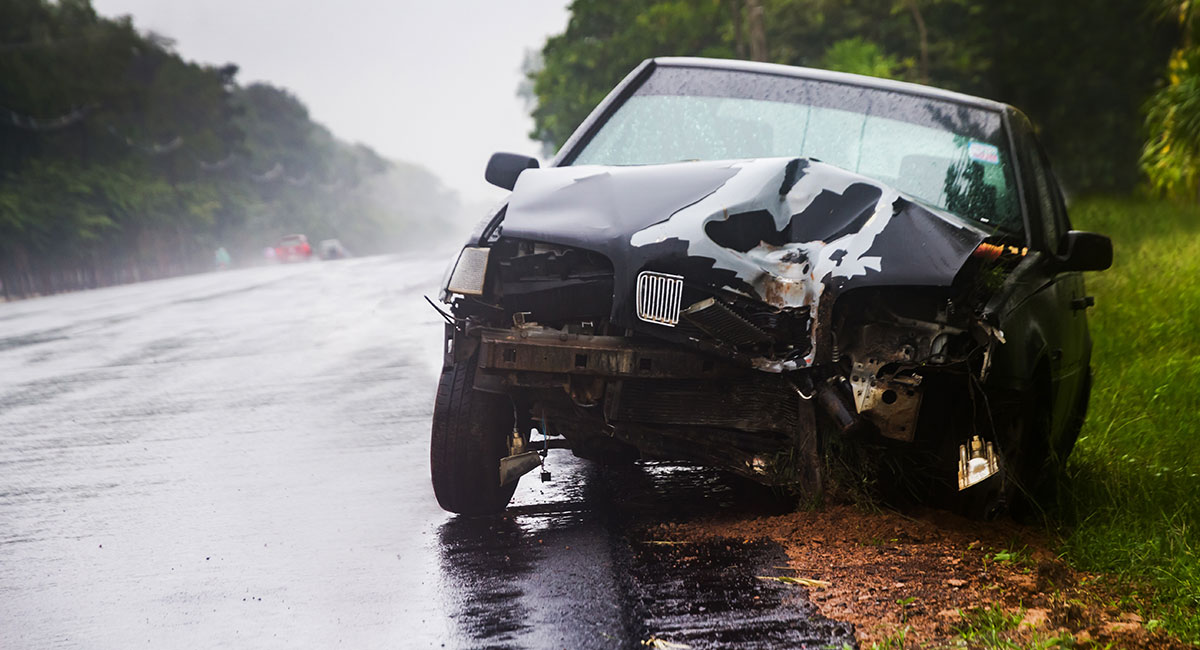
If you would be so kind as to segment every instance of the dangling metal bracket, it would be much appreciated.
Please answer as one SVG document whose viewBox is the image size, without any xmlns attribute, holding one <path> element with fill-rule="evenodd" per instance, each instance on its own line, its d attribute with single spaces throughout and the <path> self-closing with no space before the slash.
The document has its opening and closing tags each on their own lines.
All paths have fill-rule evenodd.
<svg viewBox="0 0 1200 650">
<path fill-rule="evenodd" d="M 958 485 L 960 491 L 977 484 L 996 474 L 999 470 L 999 462 L 991 442 L 982 440 L 979 436 L 973 436 L 968 443 L 960 445 L 958 467 Z"/>
</svg>

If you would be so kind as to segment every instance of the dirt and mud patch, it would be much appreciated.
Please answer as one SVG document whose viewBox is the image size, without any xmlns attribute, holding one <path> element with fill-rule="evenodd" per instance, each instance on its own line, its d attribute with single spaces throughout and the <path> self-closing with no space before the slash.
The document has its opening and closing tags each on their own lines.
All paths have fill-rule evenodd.
<svg viewBox="0 0 1200 650">
<path fill-rule="evenodd" d="M 777 542 L 786 550 L 787 560 L 756 579 L 776 581 L 805 591 L 821 616 L 853 624 L 861 647 L 912 648 L 962 647 L 1191 648 L 1167 636 L 1153 620 L 1143 619 L 1141 603 L 1129 595 L 1133 592 L 1113 577 L 1076 571 L 1052 551 L 1053 539 L 1041 530 L 1006 521 L 981 523 L 938 511 L 871 512 L 852 506 L 838 506 L 771 516 L 726 514 L 704 520 L 656 525 L 648 531 L 649 538 L 672 544 L 709 543 L 715 539 L 731 544 L 753 544 L 765 539 Z"/>
</svg>

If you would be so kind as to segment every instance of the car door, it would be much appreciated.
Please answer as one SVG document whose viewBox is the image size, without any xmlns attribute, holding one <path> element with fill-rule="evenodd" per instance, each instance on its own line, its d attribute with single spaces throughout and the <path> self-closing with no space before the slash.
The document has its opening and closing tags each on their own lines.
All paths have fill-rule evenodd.
<svg viewBox="0 0 1200 650">
<path fill-rule="evenodd" d="M 1092 303 L 1085 293 L 1083 274 L 1077 271 L 1069 272 L 1057 272 L 1052 275 L 1050 288 L 1054 293 L 1056 344 L 1050 348 L 1051 367 L 1055 393 L 1054 418 L 1056 425 L 1065 425 L 1077 403 L 1077 397 L 1089 372 L 1091 343 L 1087 325 L 1086 308 Z M 1045 249 L 1056 257 L 1063 255 L 1064 238 L 1070 227 L 1063 195 L 1043 149 L 1031 133 L 1030 139 L 1033 145 L 1031 170 L 1035 177 L 1039 206 L 1043 213 Z M 1055 426 L 1056 435 L 1061 432 L 1062 426 Z"/>
<path fill-rule="evenodd" d="M 1064 236 L 1069 227 L 1061 194 L 1044 154 L 1024 116 L 1014 111 L 1011 121 L 1026 213 L 1028 254 L 1009 279 L 1009 287 L 996 311 L 1007 341 L 998 355 L 997 382 L 1007 387 L 1031 390 L 1035 399 L 1047 399 L 1053 415 L 1051 437 L 1055 439 L 1063 432 L 1082 380 L 1090 348 L 1081 301 L 1084 297 L 1081 274 L 1076 272 L 1060 273 L 1056 268 Z"/>
</svg>

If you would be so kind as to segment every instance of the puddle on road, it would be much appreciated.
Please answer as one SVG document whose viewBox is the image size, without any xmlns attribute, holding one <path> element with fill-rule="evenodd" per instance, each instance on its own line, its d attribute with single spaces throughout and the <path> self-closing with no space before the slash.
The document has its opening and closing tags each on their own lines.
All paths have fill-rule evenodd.
<svg viewBox="0 0 1200 650">
<path fill-rule="evenodd" d="M 758 579 L 758 575 L 777 575 L 788 559 L 781 547 L 766 540 L 725 540 L 691 544 L 655 544 L 646 531 L 657 524 L 687 521 L 729 513 L 777 514 L 787 506 L 767 490 L 706 468 L 653 464 L 603 469 L 563 455 L 554 456 L 555 482 L 522 487 L 517 501 L 503 517 L 479 519 L 454 518 L 439 529 L 446 610 L 459 637 L 446 645 L 465 647 L 638 647 L 650 637 L 695 648 L 856 648 L 852 626 L 820 618 L 799 587 Z"/>
<path fill-rule="evenodd" d="M 518 640 L 527 627 L 527 613 L 521 605 L 522 585 L 530 578 L 535 550 L 531 547 L 529 534 L 512 518 L 493 518 L 475 519 L 458 517 L 441 526 L 440 535 L 443 571 L 446 581 L 443 585 L 453 594 L 448 614 L 465 647 L 484 640 L 489 647 L 507 647 Z"/>
<path fill-rule="evenodd" d="M 723 541 L 707 541 L 702 543 L 673 545 L 635 544 L 629 574 L 631 589 L 646 635 L 695 648 L 840 648 L 855 645 L 853 626 L 821 618 L 797 588 L 761 580 L 757 576 L 779 574 L 778 566 L 787 566 L 787 556 L 779 546 L 765 541 L 742 543 Z"/>
</svg>

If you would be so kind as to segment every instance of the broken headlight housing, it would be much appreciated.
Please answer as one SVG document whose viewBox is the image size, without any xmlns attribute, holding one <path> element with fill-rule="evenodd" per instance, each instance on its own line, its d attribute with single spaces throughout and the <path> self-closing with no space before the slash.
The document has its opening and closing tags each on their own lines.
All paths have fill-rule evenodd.
<svg viewBox="0 0 1200 650">
<path fill-rule="evenodd" d="M 466 295 L 482 295 L 484 286 L 490 249 L 484 248 L 464 247 L 461 252 L 456 262 L 446 287 L 448 292 Z"/>
</svg>

